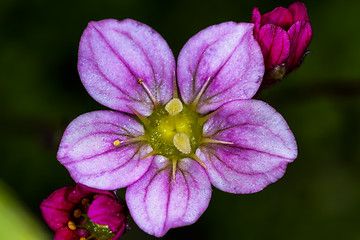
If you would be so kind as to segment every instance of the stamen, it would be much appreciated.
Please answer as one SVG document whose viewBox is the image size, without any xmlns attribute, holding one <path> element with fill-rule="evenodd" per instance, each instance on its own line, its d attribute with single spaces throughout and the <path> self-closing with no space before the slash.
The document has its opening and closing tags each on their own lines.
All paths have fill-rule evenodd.
<svg viewBox="0 0 360 240">
<path fill-rule="evenodd" d="M 225 141 L 219 140 L 208 138 L 202 138 L 200 142 L 200 144 L 205 143 L 209 143 L 220 144 L 224 144 L 231 145 L 235 143 Z"/>
<path fill-rule="evenodd" d="M 173 116 L 179 113 L 183 110 L 183 106 L 181 102 L 178 98 L 174 98 L 168 102 L 165 107 L 166 111 L 171 115 Z"/>
<path fill-rule="evenodd" d="M 144 136 L 138 136 L 140 137 L 136 137 L 127 139 L 121 141 L 119 140 L 115 140 L 113 143 L 114 146 L 116 147 L 123 143 L 132 142 L 143 141 L 147 141 L 147 138 Z"/>
<path fill-rule="evenodd" d="M 73 215 L 75 218 L 80 218 L 82 214 L 80 209 L 75 209 Z"/>
<path fill-rule="evenodd" d="M 173 143 L 176 148 L 181 152 L 185 154 L 189 154 L 191 151 L 191 147 L 189 137 L 184 133 L 176 133 L 173 139 Z"/>
<path fill-rule="evenodd" d="M 67 225 L 69 229 L 73 231 L 77 229 L 76 224 L 72 221 L 68 221 Z"/>
<path fill-rule="evenodd" d="M 81 200 L 81 204 L 84 205 L 88 205 L 90 201 L 88 198 L 84 198 Z"/>
<path fill-rule="evenodd" d="M 128 106 L 133 112 L 140 120 L 144 125 L 148 125 L 149 123 L 149 122 L 148 118 L 147 118 L 140 113 L 132 107 L 130 106 Z"/>
<path fill-rule="evenodd" d="M 174 183 L 176 184 L 176 180 L 175 179 L 176 175 L 177 161 L 178 160 L 172 159 L 172 175 Z"/>
<path fill-rule="evenodd" d="M 205 164 L 193 153 L 191 154 L 190 155 L 191 159 L 192 158 L 197 162 L 206 170 L 207 170 L 207 168 Z"/>
<path fill-rule="evenodd" d="M 88 240 L 84 237 L 80 237 L 80 239 L 78 240 Z"/>
<path fill-rule="evenodd" d="M 144 82 L 144 80 L 139 78 L 138 80 L 139 84 L 141 84 L 143 87 L 145 91 L 148 95 L 152 101 L 155 107 L 155 108 L 159 108 L 160 106 L 158 102 L 154 96 L 152 94 L 147 86 Z"/>
<path fill-rule="evenodd" d="M 210 82 L 211 79 L 212 81 L 212 79 L 210 76 L 205 82 L 201 89 L 200 90 L 198 94 L 194 100 L 189 106 L 190 108 L 195 109 L 196 109 L 196 104 L 197 106 L 198 102 L 205 91 L 205 90 L 208 86 Z"/>
<path fill-rule="evenodd" d="M 206 122 L 212 117 L 218 113 L 222 108 L 221 106 L 220 108 L 219 108 L 216 110 L 205 116 L 198 119 L 198 123 L 201 125 L 202 125 Z"/>
<path fill-rule="evenodd" d="M 141 158 L 141 160 L 147 159 L 146 158 L 156 154 L 159 152 L 157 150 L 153 150 Z"/>
</svg>

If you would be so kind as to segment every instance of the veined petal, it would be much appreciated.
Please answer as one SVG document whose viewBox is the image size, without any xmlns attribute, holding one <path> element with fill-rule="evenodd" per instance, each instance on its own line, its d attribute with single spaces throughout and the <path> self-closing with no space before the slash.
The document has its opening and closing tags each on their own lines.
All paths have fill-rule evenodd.
<svg viewBox="0 0 360 240">
<path fill-rule="evenodd" d="M 194 223 L 206 209 L 209 203 L 211 195 L 211 187 L 209 179 L 203 167 L 193 160 L 189 159 L 183 159 L 178 162 L 178 166 L 175 177 L 176 183 L 173 182 L 171 162 L 163 157 L 157 156 L 148 171 L 142 178 L 132 185 L 127 188 L 126 199 L 131 215 L 141 229 L 150 234 L 161 237 L 171 228 L 188 225 Z"/>
<path fill-rule="evenodd" d="M 260 191 L 269 184 L 276 181 L 283 176 L 287 164 L 295 159 L 297 155 L 297 146 L 293 135 L 283 117 L 267 104 L 263 102 L 255 100 L 239 100 L 225 104 L 219 112 L 204 125 L 204 137 L 234 143 L 230 145 L 212 144 L 205 144 L 198 149 L 196 154 L 204 163 L 207 167 L 212 184 L 216 187 L 224 191 L 235 193 L 250 193 Z"/>
<path fill-rule="evenodd" d="M 61 228 L 55 233 L 54 240 L 79 240 L 81 236 L 80 237 L 79 231 L 74 231 L 70 230 L 67 226 L 64 226 Z"/>
<path fill-rule="evenodd" d="M 280 26 L 286 30 L 294 23 L 292 14 L 287 8 L 281 7 L 277 7 L 272 11 L 264 14 L 261 18 L 261 23 L 262 25 L 267 24 L 272 24 Z"/>
<path fill-rule="evenodd" d="M 252 23 L 254 23 L 254 35 L 255 39 L 259 40 L 258 39 L 258 36 L 261 25 L 261 15 L 258 8 L 256 7 L 255 6 L 252 13 L 251 22 Z"/>
<path fill-rule="evenodd" d="M 263 77 L 264 71 L 263 57 L 259 46 L 253 35 L 253 30 L 254 24 L 244 23 L 225 22 L 221 24 L 209 27 L 197 34 L 188 41 L 180 52 L 178 60 L 177 76 L 179 90 L 182 98 L 186 104 L 191 104 L 199 94 L 203 90 L 196 109 L 201 113 L 205 113 L 214 110 L 223 104 L 231 100 L 238 99 L 249 99 L 256 93 Z"/>
<path fill-rule="evenodd" d="M 67 224 L 71 214 L 71 210 L 75 207 L 75 203 L 67 201 L 69 194 L 76 188 L 71 186 L 69 187 L 64 187 L 55 191 L 47 198 L 41 203 L 40 207 L 44 220 L 53 231 L 56 231 Z"/>
<path fill-rule="evenodd" d="M 124 233 L 126 225 L 126 214 L 124 214 L 124 210 L 122 206 L 114 199 L 108 196 L 102 195 L 98 195 L 94 200 L 90 206 L 88 211 L 88 215 L 92 222 L 102 225 L 107 225 L 113 233 L 116 233 L 121 236 Z"/>
<path fill-rule="evenodd" d="M 290 41 L 287 32 L 280 27 L 273 24 L 267 24 L 262 26 L 259 32 L 259 43 L 263 53 L 265 65 L 267 69 L 265 70 L 269 70 L 276 66 L 282 63 L 285 63 L 289 55 L 290 49 Z"/>
<path fill-rule="evenodd" d="M 175 59 L 170 49 L 165 41 L 159 34 L 149 27 L 141 23 L 129 19 L 120 21 L 109 19 L 97 22 L 90 22 L 83 34 L 80 42 L 78 68 L 81 79 L 85 87 L 91 96 L 100 103 L 115 110 L 132 113 L 132 110 L 127 106 L 131 106 L 143 115 L 150 115 L 154 106 L 151 99 L 138 80 L 142 79 L 155 99 L 163 105 L 171 99 L 172 95 L 172 87 L 175 71 Z"/>
<path fill-rule="evenodd" d="M 131 184 L 142 176 L 147 170 L 151 162 L 153 157 L 149 157 L 143 160 L 140 159 L 152 149 L 142 142 L 128 143 L 122 143 L 118 146 L 114 146 L 115 141 L 120 141 L 144 135 L 144 131 L 143 126 L 134 119 L 122 113 L 109 111 L 96 111 L 81 115 L 72 122 L 67 128 L 61 141 L 58 153 L 58 159 L 69 171 L 75 181 L 94 188 L 109 190 L 117 189 Z"/>
<path fill-rule="evenodd" d="M 291 42 L 290 51 L 290 55 L 287 61 L 287 65 L 288 71 L 289 72 L 295 69 L 302 63 L 302 59 L 306 50 L 310 43 L 312 38 L 312 29 L 309 21 L 299 21 L 292 25 L 288 31 L 288 34 Z"/>
<path fill-rule="evenodd" d="M 304 20 L 309 21 L 309 18 L 307 13 L 307 9 L 305 4 L 300 2 L 293 2 L 288 8 L 288 10 L 292 13 L 293 19 L 294 24 L 295 22 Z"/>
<path fill-rule="evenodd" d="M 114 196 L 113 194 L 108 191 L 99 189 L 91 188 L 82 184 L 76 184 L 75 188 L 68 194 L 67 201 L 71 202 L 75 204 L 76 204 L 80 203 L 82 198 L 90 196 L 96 194 L 106 195 L 113 198 Z"/>
</svg>

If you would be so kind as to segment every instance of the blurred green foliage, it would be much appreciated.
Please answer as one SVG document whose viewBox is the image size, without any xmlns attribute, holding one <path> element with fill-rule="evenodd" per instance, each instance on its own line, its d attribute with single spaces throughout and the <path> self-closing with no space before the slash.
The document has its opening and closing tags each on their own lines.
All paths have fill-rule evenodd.
<svg viewBox="0 0 360 240">
<path fill-rule="evenodd" d="M 46 240 L 50 238 L 50 234 L 43 226 L 38 223 L 39 219 L 34 217 L 19 201 L 16 197 L 12 190 L 1 181 L 0 182 L 0 211 L 1 215 L 0 220 L 0 239 L 11 239 L 42 240 Z"/>
<path fill-rule="evenodd" d="M 0 5 L 0 63 L 1 145 L 0 178 L 16 193 L 9 196 L 9 191 L 0 190 L 0 226 L 12 226 L 9 221 L 28 234 L 26 238 L 2 235 L 4 230 L 0 227 L 0 238 L 16 240 L 31 239 L 42 239 L 45 225 L 41 220 L 39 205 L 41 201 L 57 188 L 74 184 L 67 171 L 56 159 L 56 152 L 63 132 L 70 121 L 82 113 L 106 108 L 95 102 L 83 88 L 77 73 L 77 50 L 80 37 L 88 22 L 92 20 L 133 18 L 152 27 L 165 38 L 176 56 L 189 38 L 205 27 L 225 21 L 249 21 L 253 7 L 258 6 L 263 13 L 281 5 L 287 7 L 292 1 L 240 1 L 234 0 L 210 1 L 190 0 L 176 1 L 154 0 L 53 1 L 39 0 L 1 0 Z M 312 52 L 306 59 L 301 68 L 276 86 L 263 92 L 260 98 L 270 104 L 282 114 L 293 131 L 298 143 L 299 156 L 289 167 L 284 177 L 259 193 L 247 195 L 234 195 L 214 190 L 210 205 L 199 221 L 191 226 L 171 230 L 163 239 L 300 239 L 360 239 L 359 225 L 360 221 L 360 123 L 360 40 L 359 1 L 305 1 L 307 6 L 314 33 L 313 40 L 309 48 Z M 144 233 L 132 222 L 132 230 L 125 235 L 124 239 L 156 239 Z M 28 229 L 27 220 L 39 226 Z M 31 211 L 25 222 L 21 222 L 26 211 Z"/>
</svg>

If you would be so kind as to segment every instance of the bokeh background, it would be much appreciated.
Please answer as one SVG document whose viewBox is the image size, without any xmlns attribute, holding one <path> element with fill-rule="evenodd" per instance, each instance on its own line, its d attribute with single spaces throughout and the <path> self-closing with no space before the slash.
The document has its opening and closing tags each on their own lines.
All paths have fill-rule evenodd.
<svg viewBox="0 0 360 240">
<path fill-rule="evenodd" d="M 104 0 L 100 1 L 82 0 L 47 1 L 43 0 L 0 0 L 0 7 L 0 129 L 0 240 L 53 239 L 53 234 L 42 221 L 39 206 L 40 202 L 55 190 L 61 187 L 74 184 L 67 171 L 56 159 L 57 149 L 66 126 L 78 115 L 94 110 L 107 109 L 91 98 L 81 84 L 77 71 L 77 49 L 82 32 L 91 20 L 132 18 L 151 26 L 165 38 L 176 56 L 189 38 L 205 27 L 226 21 L 249 21 L 253 7 L 258 6 L 263 14 L 278 6 L 288 6 L 292 1 L 258 0 L 250 1 L 228 0 L 214 1 L 187 0 L 177 1 L 155 0 Z M 283 178 L 258 193 L 247 195 L 233 195 L 214 189 L 209 207 L 196 223 L 190 226 L 170 230 L 163 239 L 354 239 L 360 239 L 360 38 L 359 1 L 321 1 L 305 1 L 313 28 L 314 36 L 309 48 L 312 52 L 305 60 L 301 68 L 289 76 L 281 83 L 263 93 L 260 98 L 269 103 L 285 117 L 297 140 L 300 155 L 288 168 Z M 131 229 L 122 239 L 155 239 L 140 230 L 131 219 Z"/>
</svg>

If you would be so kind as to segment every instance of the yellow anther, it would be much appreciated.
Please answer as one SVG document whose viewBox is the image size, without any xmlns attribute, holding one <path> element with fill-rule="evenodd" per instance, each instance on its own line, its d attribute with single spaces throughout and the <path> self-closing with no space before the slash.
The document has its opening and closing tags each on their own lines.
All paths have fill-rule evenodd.
<svg viewBox="0 0 360 240">
<path fill-rule="evenodd" d="M 81 216 L 81 210 L 79 209 L 75 209 L 73 215 L 75 218 L 80 218 Z"/>
<path fill-rule="evenodd" d="M 77 229 L 76 224 L 72 221 L 68 221 L 67 225 L 69 229 L 73 231 Z"/>
<path fill-rule="evenodd" d="M 95 194 L 93 197 L 94 201 L 98 196 L 98 194 Z"/>
<path fill-rule="evenodd" d="M 139 78 L 138 81 L 141 85 L 142 84 L 144 80 Z"/>
<path fill-rule="evenodd" d="M 78 240 L 88 240 L 84 237 L 80 237 L 80 239 Z"/>
<path fill-rule="evenodd" d="M 184 133 L 176 133 L 173 139 L 173 143 L 176 148 L 181 152 L 185 154 L 189 154 L 191 151 L 191 147 L 189 137 Z"/>
<path fill-rule="evenodd" d="M 113 144 L 115 147 L 120 145 L 121 143 L 121 141 L 117 140 L 116 139 L 113 143 Z"/>
<path fill-rule="evenodd" d="M 88 205 L 90 201 L 88 198 L 84 198 L 81 200 L 81 204 L 84 205 Z"/>
<path fill-rule="evenodd" d="M 181 102 L 178 98 L 174 98 L 168 102 L 165 107 L 166 111 L 171 115 L 173 116 L 179 113 L 183 110 L 183 106 Z"/>
</svg>

